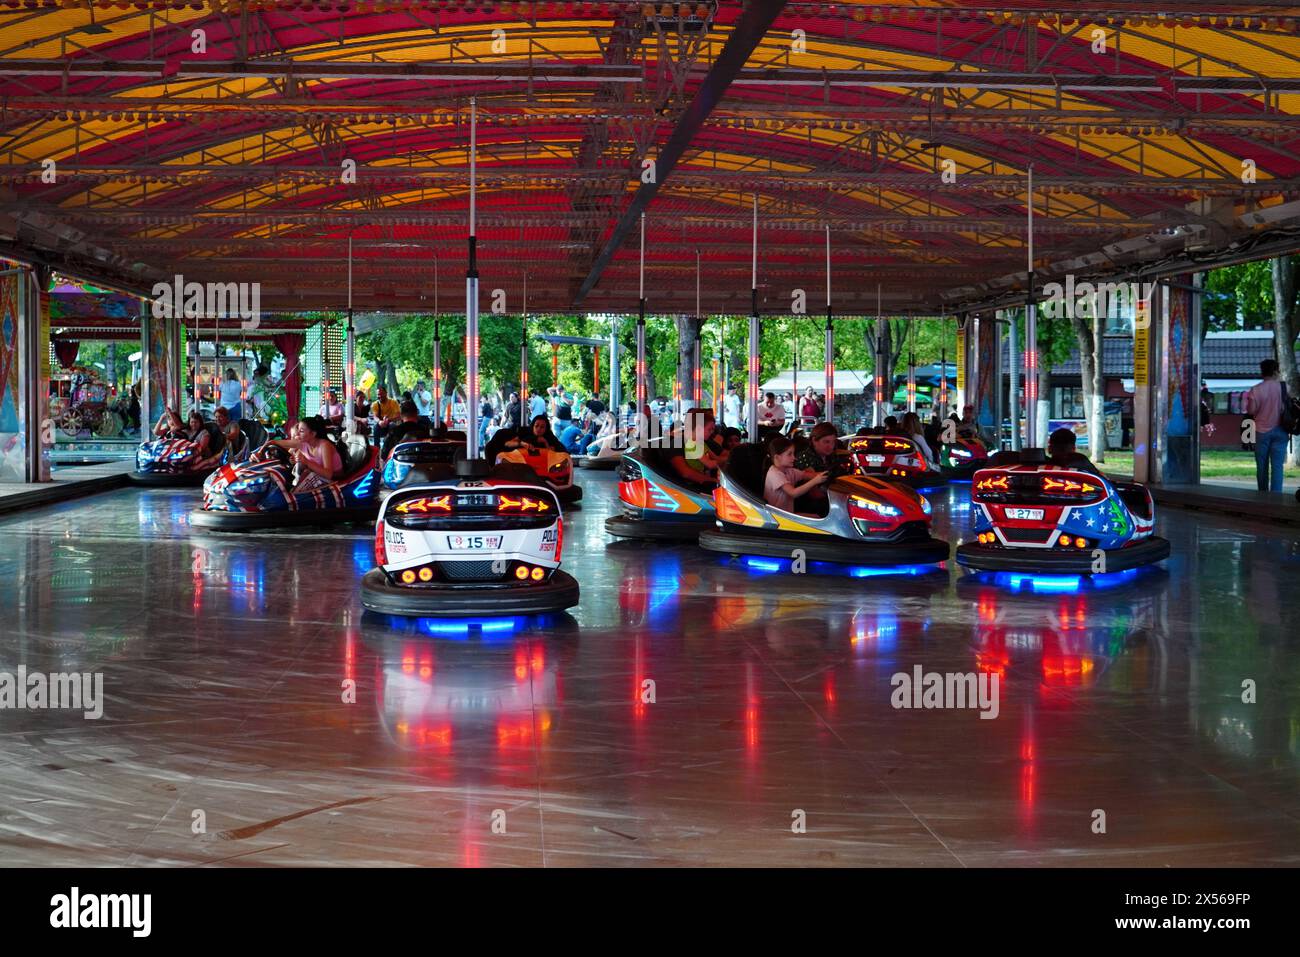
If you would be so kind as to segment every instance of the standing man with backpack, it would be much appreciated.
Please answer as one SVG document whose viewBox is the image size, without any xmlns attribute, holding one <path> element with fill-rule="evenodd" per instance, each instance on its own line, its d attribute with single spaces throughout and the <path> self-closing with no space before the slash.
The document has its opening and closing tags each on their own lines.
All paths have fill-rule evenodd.
<svg viewBox="0 0 1300 957">
<path fill-rule="evenodd" d="M 1289 427 L 1295 427 L 1289 408 L 1290 404 L 1285 385 L 1278 377 L 1279 364 L 1275 359 L 1265 359 L 1260 364 L 1262 381 L 1250 389 L 1247 395 L 1247 414 L 1253 418 L 1255 426 L 1255 447 L 1257 486 L 1260 491 L 1282 492 L 1283 488 L 1283 463 L 1290 434 Z"/>
</svg>

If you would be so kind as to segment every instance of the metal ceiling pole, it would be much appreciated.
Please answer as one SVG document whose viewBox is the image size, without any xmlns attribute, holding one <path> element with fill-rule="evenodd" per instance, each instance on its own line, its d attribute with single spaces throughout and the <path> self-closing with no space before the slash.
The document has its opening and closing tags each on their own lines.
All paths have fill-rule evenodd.
<svg viewBox="0 0 1300 957">
<path fill-rule="evenodd" d="M 886 395 L 885 378 L 889 371 L 883 368 L 886 364 L 883 354 L 884 335 L 882 327 L 881 306 L 881 284 L 877 283 L 877 306 L 875 324 L 875 346 L 873 362 L 873 391 L 874 397 L 872 423 L 874 427 L 881 427 L 884 423 L 884 407 Z"/>
<path fill-rule="evenodd" d="M 832 422 L 834 417 L 834 338 L 831 287 L 830 228 L 829 223 L 826 227 L 825 255 L 826 261 L 826 314 L 824 368 L 825 389 L 824 394 L 825 403 L 823 413 L 824 421 Z"/>
<path fill-rule="evenodd" d="M 433 387 L 434 397 L 433 420 L 435 424 L 442 418 L 443 402 L 443 389 L 441 359 L 440 318 L 435 314 L 435 323 L 433 343 Z"/>
<path fill-rule="evenodd" d="M 219 317 L 214 312 L 214 357 L 213 380 L 213 405 L 214 409 L 220 405 L 220 388 L 221 382 Z"/>
<path fill-rule="evenodd" d="M 696 307 L 695 312 L 696 320 L 695 335 L 693 345 L 693 399 L 692 406 L 696 408 L 702 407 L 702 397 L 701 340 L 704 318 L 701 313 L 700 306 L 700 252 L 697 248 L 696 257 Z"/>
<path fill-rule="evenodd" d="M 344 390 L 344 410 L 345 432 L 350 435 L 355 433 L 355 331 L 353 319 L 353 240 L 349 235 L 348 246 L 348 267 L 347 280 L 348 298 L 345 351 Z"/>
<path fill-rule="evenodd" d="M 649 421 L 642 418 L 647 404 L 646 387 L 646 337 L 644 280 L 645 256 L 645 213 L 640 216 L 639 300 L 639 311 L 635 334 L 636 360 L 635 374 L 636 414 L 639 426 L 638 433 L 643 440 L 649 437 Z"/>
<path fill-rule="evenodd" d="M 1027 412 L 1025 443 L 1026 448 L 1038 448 L 1041 438 L 1038 434 L 1038 371 L 1037 320 L 1034 296 L 1034 265 L 1033 164 L 1028 166 L 1027 193 L 1028 236 L 1027 249 L 1028 296 L 1026 307 L 1025 343 L 1025 401 Z"/>
<path fill-rule="evenodd" d="M 476 459 L 480 456 L 478 423 L 479 399 L 478 365 L 479 355 L 478 304 L 479 294 L 479 276 L 477 268 L 476 247 L 476 98 L 470 97 L 470 187 L 468 253 L 468 266 L 466 274 L 466 330 L 467 442 L 466 459 Z"/>
<path fill-rule="evenodd" d="M 520 369 L 520 404 L 519 427 L 527 425 L 527 415 L 525 411 L 528 407 L 529 401 L 528 389 L 529 383 L 529 356 L 527 323 L 528 319 L 527 306 L 527 273 L 525 269 L 523 284 L 523 310 L 521 318 Z"/>
<path fill-rule="evenodd" d="M 760 361 L 760 321 L 758 307 L 757 274 L 758 204 L 754 193 L 753 202 L 752 258 L 751 287 L 751 314 L 749 318 L 748 341 L 748 372 L 746 404 L 747 424 L 749 437 L 752 442 L 757 442 L 759 438 L 757 418 L 758 414 L 759 369 Z"/>
<path fill-rule="evenodd" d="M 916 412 L 917 387 L 915 357 L 915 319 L 909 321 L 909 346 L 907 376 L 907 409 L 911 414 Z"/>
<path fill-rule="evenodd" d="M 797 335 L 798 329 L 797 319 L 791 318 L 793 327 L 791 331 L 792 351 L 792 396 L 794 403 L 793 416 L 798 419 L 798 384 L 799 356 Z"/>
<path fill-rule="evenodd" d="M 434 400 L 433 419 L 435 424 L 443 418 L 444 389 L 441 356 L 440 325 L 440 314 L 438 298 L 438 260 L 435 254 L 434 261 L 434 296 L 435 306 L 434 310 L 435 320 L 433 347 L 433 386 Z"/>
</svg>

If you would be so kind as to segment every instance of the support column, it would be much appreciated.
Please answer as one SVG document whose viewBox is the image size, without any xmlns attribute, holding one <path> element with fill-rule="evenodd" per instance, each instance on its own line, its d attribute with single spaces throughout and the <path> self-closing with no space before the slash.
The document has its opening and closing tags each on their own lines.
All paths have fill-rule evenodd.
<svg viewBox="0 0 1300 957">
<path fill-rule="evenodd" d="M 956 368 L 955 370 L 957 394 L 956 406 L 959 417 L 966 403 L 967 387 L 967 331 L 969 319 L 969 314 L 958 314 L 957 319 L 956 342 L 954 358 Z"/>
<path fill-rule="evenodd" d="M 1000 447 L 1001 416 L 1000 401 L 1000 330 L 994 314 L 986 313 L 978 317 L 977 334 L 975 345 L 976 358 L 975 367 L 977 375 L 975 403 L 977 419 L 982 429 L 994 438 L 995 447 Z"/>
<path fill-rule="evenodd" d="M 1158 480 L 1165 484 L 1194 484 L 1200 482 L 1200 424 L 1199 419 L 1201 294 L 1202 274 L 1175 276 L 1165 288 L 1159 344 L 1160 359 L 1159 400 L 1156 404 L 1160 417 L 1155 421 L 1159 452 Z"/>
<path fill-rule="evenodd" d="M 833 318 L 830 306 L 828 304 L 825 331 L 824 356 L 825 403 L 823 413 L 824 422 L 833 422 L 835 410 L 834 375 L 835 366 L 834 355 L 834 335 Z"/>
<path fill-rule="evenodd" d="M 678 339 L 678 394 L 686 407 L 693 407 L 695 403 L 695 385 L 699 378 L 697 353 L 702 322 L 701 316 L 677 315 L 676 320 Z"/>
<path fill-rule="evenodd" d="M 610 394 L 609 407 L 618 421 L 621 416 L 621 384 L 619 330 L 619 321 L 616 317 L 611 323 L 611 327 L 609 347 L 609 388 Z"/>
<path fill-rule="evenodd" d="M 56 439 L 49 409 L 50 371 L 49 361 L 50 327 L 50 299 L 48 290 L 52 271 L 47 267 L 38 265 L 27 270 L 25 313 L 28 327 L 23 342 L 23 354 L 26 371 L 26 389 L 25 402 L 27 411 L 26 432 L 28 437 L 27 458 L 24 467 L 27 482 L 47 482 L 51 480 L 51 454 Z"/>
<path fill-rule="evenodd" d="M 529 355 L 527 318 L 525 314 L 522 318 L 522 325 L 520 351 L 520 392 L 521 410 L 527 410 L 529 402 Z M 519 427 L 523 427 L 529 425 L 527 411 L 521 411 Z"/>
<path fill-rule="evenodd" d="M 1040 405 L 1048 397 L 1040 396 L 1039 357 L 1037 341 L 1037 316 L 1036 305 L 1032 300 L 1032 295 L 1026 306 L 1025 341 L 1024 350 L 1024 373 L 1026 418 L 1025 447 L 1030 448 L 1044 447 L 1047 437 L 1040 434 L 1039 423 L 1041 411 Z"/>
<path fill-rule="evenodd" d="M 157 314 L 147 303 L 141 310 L 142 360 L 142 385 L 141 408 L 142 432 L 147 434 L 168 407 L 175 408 L 183 417 L 187 410 L 181 408 L 181 386 L 183 359 L 181 336 L 181 319 Z M 196 380 L 199 367 L 196 348 Z"/>
<path fill-rule="evenodd" d="M 1022 435 L 1020 427 L 1020 419 L 1021 413 L 1018 348 L 1018 321 L 1017 310 L 1005 310 L 1008 321 L 1008 347 L 1007 351 L 1008 363 L 1008 398 L 1011 427 L 1011 450 L 1019 451 L 1022 446 Z"/>
<path fill-rule="evenodd" d="M 893 370 L 888 360 L 885 337 L 888 329 L 888 320 L 878 317 L 875 320 L 875 348 L 873 358 L 872 382 L 873 388 L 873 402 L 872 425 L 877 428 L 882 427 L 887 413 L 887 407 L 892 398 Z"/>
<path fill-rule="evenodd" d="M 36 480 L 28 477 L 39 473 L 40 447 L 39 416 L 32 411 L 38 408 L 35 391 L 31 384 L 28 338 L 31 325 L 26 309 L 31 283 L 27 270 L 15 267 L 0 271 L 0 482 L 22 483 Z"/>
<path fill-rule="evenodd" d="M 704 320 L 697 315 L 698 323 L 692 349 L 693 366 L 692 393 L 692 406 L 697 407 L 703 406 L 703 393 L 701 341 L 701 328 Z"/>
<path fill-rule="evenodd" d="M 1158 358 L 1151 344 L 1159 341 L 1158 316 L 1162 312 L 1166 289 L 1161 283 L 1153 287 L 1150 299 L 1136 303 L 1134 324 L 1134 434 L 1133 438 L 1134 458 L 1134 482 L 1149 483 L 1158 481 L 1159 469 L 1154 445 L 1158 431 L 1156 409 L 1159 391 L 1155 384 L 1158 380 Z"/>
</svg>

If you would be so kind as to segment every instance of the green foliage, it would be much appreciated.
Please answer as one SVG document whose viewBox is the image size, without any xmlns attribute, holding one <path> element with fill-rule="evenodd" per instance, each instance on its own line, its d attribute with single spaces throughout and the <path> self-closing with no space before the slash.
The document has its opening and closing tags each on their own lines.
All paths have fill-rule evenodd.
<svg viewBox="0 0 1300 957">
<path fill-rule="evenodd" d="M 1212 270 L 1206 274 L 1205 287 L 1208 293 L 1203 299 L 1203 327 L 1206 332 L 1248 329 L 1266 329 L 1271 327 L 1273 311 L 1273 296 L 1270 261 L 1264 260 Z"/>
<path fill-rule="evenodd" d="M 432 377 L 435 316 L 425 315 L 409 318 L 358 338 L 358 358 L 363 362 L 380 360 L 394 364 L 399 384 L 404 389 L 411 388 L 417 380 L 429 381 Z M 517 389 L 519 381 L 520 350 L 523 327 L 519 316 L 483 314 L 479 321 L 481 390 L 486 394 Z M 550 345 L 535 338 L 538 334 L 551 334 L 600 337 L 609 334 L 605 321 L 573 316 L 550 316 L 528 320 L 530 387 L 543 391 L 552 384 L 552 350 Z M 449 389 L 460 387 L 465 376 L 465 318 L 461 315 L 443 315 L 437 319 L 437 330 L 441 338 L 441 361 L 444 381 Z M 593 385 L 592 350 L 585 347 L 561 346 L 559 352 L 559 379 L 567 388 L 590 391 Z M 601 391 L 608 392 L 608 350 L 601 350 Z"/>
<path fill-rule="evenodd" d="M 434 317 L 419 315 L 358 338 L 358 357 L 361 362 L 380 360 L 394 363 L 401 388 L 410 388 L 416 380 L 431 378 Z M 796 343 L 800 370 L 820 370 L 824 364 L 824 315 L 768 316 L 762 320 L 760 371 L 764 379 L 793 367 Z M 484 393 L 517 387 L 521 325 L 518 316 L 483 315 L 480 320 L 480 368 Z M 565 315 L 530 319 L 530 385 L 543 391 L 552 381 L 552 349 L 534 338 L 539 333 L 607 338 L 614 322 L 606 317 Z M 711 388 L 713 355 L 722 353 L 730 357 L 731 382 L 744 387 L 748 333 L 748 316 L 714 316 L 705 321 L 700 338 L 705 390 Z M 908 337 L 898 348 L 895 375 L 905 374 L 910 346 L 918 366 L 939 361 L 942 350 L 949 362 L 955 362 L 955 322 L 950 319 L 894 320 L 896 331 Z M 671 395 L 678 357 L 678 335 L 675 317 L 652 315 L 646 319 L 647 366 L 657 393 Z M 874 360 L 865 333 L 874 319 L 849 317 L 834 319 L 836 368 L 872 370 Z M 464 317 L 452 315 L 439 319 L 444 377 L 450 388 L 460 385 L 464 374 Z M 559 351 L 559 380 L 568 388 L 589 392 L 593 385 L 591 348 L 562 345 Z M 635 370 L 635 316 L 625 316 L 619 321 L 619 339 L 622 349 L 620 376 L 624 397 L 633 394 Z M 601 349 L 601 393 L 609 395 L 608 349 Z M 1048 337 L 1055 331 L 1050 323 L 1039 325 Z M 1070 337 L 1067 321 L 1058 323 Z"/>
<path fill-rule="evenodd" d="M 108 370 L 109 343 L 105 341 L 96 342 L 82 341 L 79 346 L 76 364 L 93 370 L 102 381 L 108 382 L 110 377 Z M 131 382 L 131 364 L 127 358 L 131 353 L 139 350 L 140 346 L 132 341 L 117 341 L 115 365 L 116 369 L 116 380 L 119 390 L 125 390 Z"/>
</svg>

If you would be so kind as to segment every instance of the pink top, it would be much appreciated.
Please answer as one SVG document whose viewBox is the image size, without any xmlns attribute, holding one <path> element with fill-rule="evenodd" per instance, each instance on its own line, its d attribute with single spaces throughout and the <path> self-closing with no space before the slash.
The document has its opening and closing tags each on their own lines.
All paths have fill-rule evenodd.
<svg viewBox="0 0 1300 957">
<path fill-rule="evenodd" d="M 1279 425 L 1281 406 L 1281 384 L 1279 380 L 1272 379 L 1261 381 L 1249 390 L 1247 398 L 1247 411 L 1255 420 L 1257 434 L 1272 430 Z"/>
<path fill-rule="evenodd" d="M 794 503 L 791 497 L 785 490 L 785 485 L 799 485 L 802 477 L 800 472 L 794 468 L 782 469 L 772 465 L 767 471 L 764 490 L 764 497 L 766 502 L 774 507 L 787 511 L 792 512 Z"/>
<path fill-rule="evenodd" d="M 327 469 L 327 461 L 326 460 L 327 452 L 323 451 L 318 451 L 318 446 L 316 446 L 305 443 L 299 447 L 299 452 L 300 460 L 304 460 L 313 464 L 322 469 Z M 305 473 L 309 470 L 304 467 L 301 471 Z M 325 443 L 321 443 L 319 447 L 323 449 Z"/>
</svg>

